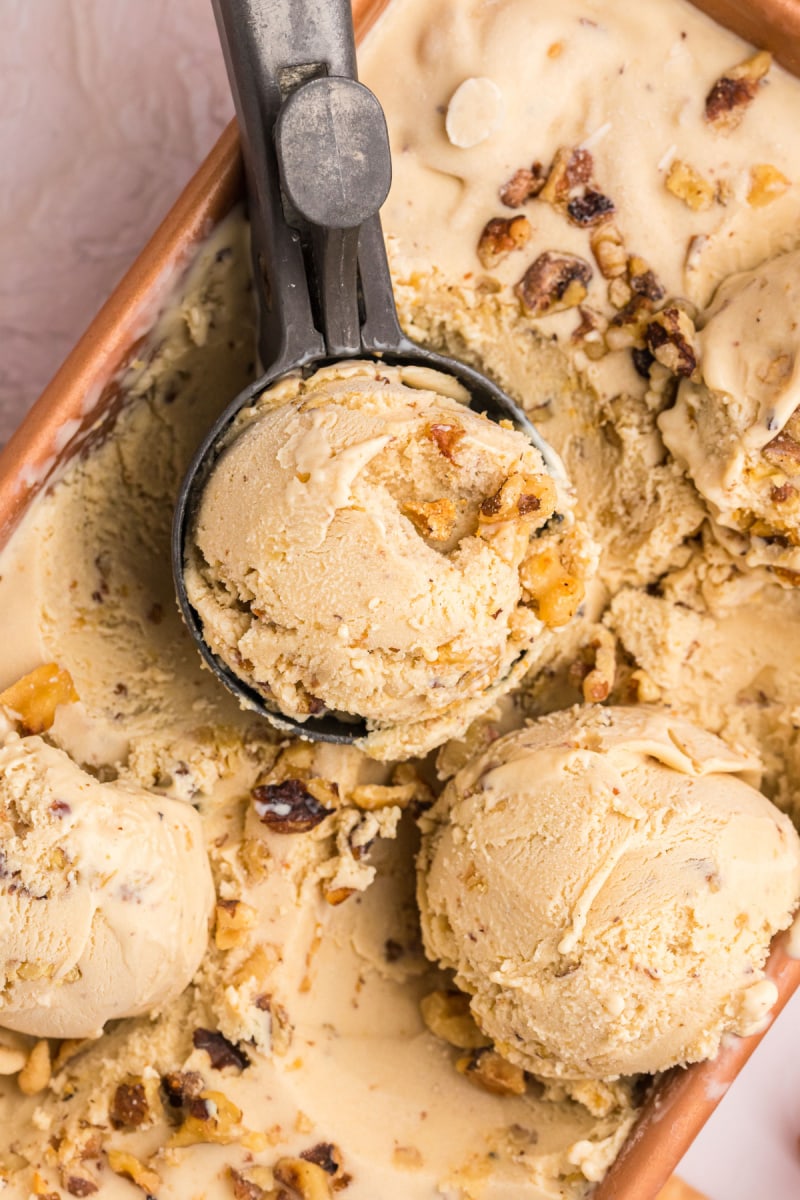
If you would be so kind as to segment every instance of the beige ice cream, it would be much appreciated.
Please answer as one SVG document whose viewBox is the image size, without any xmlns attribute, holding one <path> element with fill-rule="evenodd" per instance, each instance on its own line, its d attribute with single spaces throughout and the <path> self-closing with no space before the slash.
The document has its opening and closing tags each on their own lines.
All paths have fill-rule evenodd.
<svg viewBox="0 0 800 1200">
<path fill-rule="evenodd" d="M 756 764 L 683 719 L 649 708 L 591 708 L 557 713 L 499 741 L 455 776 L 426 820 L 418 887 L 426 951 L 443 966 L 453 969 L 479 1023 L 503 1054 L 541 1077 L 611 1079 L 711 1057 L 725 1031 L 744 1032 L 769 1011 L 776 988 L 762 974 L 771 936 L 789 925 L 800 894 L 800 839 L 786 816 L 742 777 Z"/>
<path fill-rule="evenodd" d="M 460 732 L 521 676 L 521 656 L 547 629 L 565 624 L 579 607 L 592 554 L 588 544 L 567 540 L 572 518 L 567 499 L 546 472 L 541 455 L 522 434 L 467 409 L 467 393 L 455 381 L 429 369 L 356 363 L 323 368 L 306 381 L 295 377 L 268 392 L 239 417 L 202 493 L 187 561 L 186 584 L 212 650 L 287 715 L 304 720 L 325 709 L 363 717 L 381 736 L 375 751 L 382 757 L 409 756 Z"/>
<path fill-rule="evenodd" d="M 706 314 L 699 339 L 701 379 L 682 382 L 675 406 L 660 416 L 660 426 L 665 442 L 677 460 L 684 465 L 711 509 L 715 527 L 734 553 L 752 565 L 765 564 L 796 572 L 800 569 L 800 417 L 796 414 L 800 404 L 800 250 L 779 256 L 752 270 L 735 275 L 722 284 Z"/>
<path fill-rule="evenodd" d="M 63 752 L 35 736 L 21 738 L 11 734 L 0 751 L 0 1025 L 41 1037 L 74 1038 L 99 1036 L 106 1021 L 137 1015 L 169 1004 L 188 985 L 206 951 L 213 892 L 200 819 L 190 805 L 164 797 L 156 797 L 129 783 L 102 783 L 84 772 Z"/>
</svg>

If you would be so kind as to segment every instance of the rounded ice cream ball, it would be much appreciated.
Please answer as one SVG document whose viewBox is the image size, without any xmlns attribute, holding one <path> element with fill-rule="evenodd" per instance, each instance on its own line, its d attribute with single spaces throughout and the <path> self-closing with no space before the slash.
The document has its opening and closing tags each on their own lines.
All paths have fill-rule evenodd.
<svg viewBox="0 0 800 1200">
<path fill-rule="evenodd" d="M 198 814 L 188 805 L 121 782 L 101 783 L 78 767 L 67 755 L 36 736 L 20 738 L 13 734 L 0 749 L 0 1026 L 41 1037 L 78 1038 L 98 1035 L 107 1020 L 141 1014 L 170 1002 L 188 985 L 205 951 L 214 892 Z"/>
<path fill-rule="evenodd" d="M 502 1055 L 543 1078 L 602 1079 L 651 1072 L 713 1056 L 725 1031 L 743 1033 L 764 1017 L 777 993 L 762 971 L 772 936 L 789 924 L 800 893 L 800 840 L 788 818 L 742 776 L 754 765 L 716 737 L 679 718 L 651 709 L 589 708 L 558 712 L 502 739 L 456 774 L 426 819 L 417 879 L 425 948 L 430 958 L 455 971 L 456 983 L 471 996 L 472 1013 Z"/>
<path fill-rule="evenodd" d="M 587 560 L 570 548 L 571 514 L 536 449 L 523 434 L 469 410 L 461 385 L 437 372 L 356 362 L 322 369 L 310 378 L 285 381 L 240 415 L 201 495 L 186 564 L 186 586 L 211 649 L 241 678 L 283 712 L 301 721 L 327 710 L 365 718 L 371 729 L 398 731 L 385 757 L 424 751 L 462 728 L 514 682 L 513 669 L 543 630 L 568 621 L 582 597 Z M 456 713 L 458 724 L 444 729 L 423 723 Z"/>
<path fill-rule="evenodd" d="M 800 251 L 790 252 L 724 281 L 707 312 L 699 339 L 701 380 L 681 382 L 675 405 L 659 417 L 664 441 L 708 503 L 719 538 L 750 565 L 766 565 L 800 573 Z"/>
</svg>

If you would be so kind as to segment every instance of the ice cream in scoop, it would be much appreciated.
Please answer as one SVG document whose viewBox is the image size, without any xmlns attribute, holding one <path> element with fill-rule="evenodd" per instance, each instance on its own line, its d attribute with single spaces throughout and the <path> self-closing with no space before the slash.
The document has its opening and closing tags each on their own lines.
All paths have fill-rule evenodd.
<svg viewBox="0 0 800 1200">
<path fill-rule="evenodd" d="M 541 1077 L 611 1079 L 711 1057 L 725 1031 L 744 1032 L 765 1015 L 777 993 L 762 971 L 772 935 L 789 924 L 800 893 L 800 840 L 788 818 L 742 777 L 754 764 L 685 720 L 655 709 L 590 708 L 562 711 L 503 738 L 457 773 L 428 817 L 419 865 L 418 890 L 427 955 L 455 972 L 458 985 L 471 996 L 472 1013 L 503 1055 Z"/>
<path fill-rule="evenodd" d="M 326 710 L 362 717 L 381 738 L 380 757 L 397 757 L 422 752 L 462 729 L 515 682 L 523 654 L 545 630 L 567 622 L 580 602 L 588 564 L 566 536 L 572 525 L 568 502 L 547 473 L 540 454 L 523 434 L 468 409 L 464 389 L 450 378 L 430 370 L 359 362 L 322 369 L 306 381 L 295 377 L 275 387 L 239 417 L 201 495 L 186 570 L 186 587 L 212 650 L 244 680 L 286 714 L 302 721 Z"/>
<path fill-rule="evenodd" d="M 97 1036 L 108 1020 L 145 1013 L 174 999 L 190 981 L 206 949 L 213 889 L 199 815 L 191 806 L 124 783 L 101 783 L 83 771 L 63 752 L 35 736 L 10 736 L 0 750 L 0 1026 L 42 1037 L 75 1038 Z"/>
</svg>

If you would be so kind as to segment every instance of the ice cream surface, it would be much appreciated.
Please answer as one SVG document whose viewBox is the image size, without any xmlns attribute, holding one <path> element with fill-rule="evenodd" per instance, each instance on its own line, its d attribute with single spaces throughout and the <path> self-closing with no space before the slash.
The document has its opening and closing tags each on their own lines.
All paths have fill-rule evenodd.
<svg viewBox="0 0 800 1200">
<path fill-rule="evenodd" d="M 323 368 L 306 380 L 293 377 L 267 392 L 238 418 L 202 492 L 187 558 L 186 590 L 202 621 L 208 645 L 235 671 L 288 715 L 305 720 L 326 709 L 365 718 L 379 736 L 364 743 L 382 758 L 409 757 L 460 733 L 522 675 L 524 652 L 550 627 L 565 625 L 580 605 L 592 555 L 587 539 L 570 538 L 571 514 L 564 491 L 560 497 L 538 450 L 521 434 L 468 409 L 466 391 L 453 379 L 428 369 L 355 362 Z M 536 562 L 554 553 L 562 566 L 557 579 L 540 586 Z"/>
<path fill-rule="evenodd" d="M 713 1056 L 724 1032 L 745 1032 L 768 1011 L 776 992 L 761 972 L 771 936 L 789 925 L 800 893 L 800 840 L 789 819 L 741 776 L 756 764 L 685 720 L 657 710 L 612 707 L 565 711 L 543 718 L 497 742 L 458 772 L 426 819 L 418 887 L 425 947 L 430 956 L 455 972 L 456 981 L 470 996 L 477 1022 L 504 1055 L 540 1076 L 564 1079 L 607 1078 L 656 1071 Z"/>
<path fill-rule="evenodd" d="M 165 1009 L 114 1022 L 96 1042 L 0 1032 L 0 1174 L 11 1200 L 52 1193 L 122 1199 L 133 1187 L 160 1200 L 261 1200 L 275 1191 L 356 1199 L 585 1200 L 633 1125 L 641 1094 L 635 1082 L 535 1081 L 488 1046 L 445 974 L 423 955 L 415 895 L 416 816 L 446 779 L 529 719 L 582 704 L 658 705 L 720 736 L 732 765 L 763 760 L 762 790 L 782 808 L 796 813 L 800 766 L 796 712 L 800 673 L 800 593 L 773 569 L 732 551 L 685 462 L 665 446 L 658 423 L 680 381 L 702 379 L 706 308 L 724 280 L 798 248 L 799 83 L 682 0 L 623 6 L 599 0 L 465 2 L 394 0 L 360 49 L 360 75 L 386 105 L 395 179 L 383 216 L 401 320 L 410 336 L 483 367 L 520 402 L 564 462 L 575 491 L 575 523 L 599 550 L 596 573 L 570 624 L 534 639 L 528 675 L 431 763 L 382 763 L 358 752 L 277 740 L 205 672 L 177 613 L 168 566 L 171 508 L 196 446 L 228 400 L 257 378 L 247 222 L 237 209 L 212 232 L 117 386 L 119 400 L 61 478 L 40 495 L 1 557 L 0 687 L 47 662 L 69 671 L 79 700 L 62 704 L 44 739 L 100 780 L 131 782 L 157 807 L 166 796 L 198 812 L 216 891 L 214 935 L 193 982 Z M 653 759 L 650 768 L 702 793 L 710 777 Z M 713 837 L 719 806 L 712 801 L 708 821 L 691 833 L 733 870 Z M 707 97 L 743 96 L 739 110 L 707 113 Z M 741 794 L 746 784 L 718 763 L 710 775 Z M 603 808 L 615 831 L 649 823 Z M 433 533 L 447 507 L 412 513 Z M 769 939 L 767 928 L 736 933 L 735 946 Z M 753 1017 L 771 994 L 756 970 Z M 557 579 L 564 565 L 552 554 L 536 577 Z M 709 880 L 687 877 L 713 905 Z M 737 71 L 737 87 L 716 86 Z"/>
<path fill-rule="evenodd" d="M 100 782 L 80 769 L 67 754 L 35 736 L 21 738 L 12 733 L 0 752 L 0 1026 L 41 1037 L 78 1038 L 98 1036 L 107 1021 L 141 1014 L 170 1004 L 189 984 L 206 951 L 214 894 L 200 820 L 190 805 L 167 797 L 153 797 L 129 782 Z"/>
<path fill-rule="evenodd" d="M 708 504 L 720 536 L 749 563 L 770 565 L 800 574 L 800 415 L 800 250 L 777 256 L 750 271 L 734 275 L 720 286 L 706 315 L 700 337 L 701 378 L 681 382 L 676 405 L 662 414 L 659 423 L 666 443 L 677 460 L 683 463 Z"/>
</svg>

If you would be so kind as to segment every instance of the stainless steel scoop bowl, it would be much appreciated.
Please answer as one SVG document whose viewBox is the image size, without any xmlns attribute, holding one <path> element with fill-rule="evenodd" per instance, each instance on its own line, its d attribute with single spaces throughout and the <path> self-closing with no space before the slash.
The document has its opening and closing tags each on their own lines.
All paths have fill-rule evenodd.
<svg viewBox="0 0 800 1200">
<path fill-rule="evenodd" d="M 300 722 L 270 707 L 264 696 L 236 675 L 207 645 L 199 617 L 188 598 L 184 576 L 185 549 L 200 496 L 228 429 L 236 414 L 282 377 L 300 370 L 307 374 L 332 361 L 355 358 L 430 367 L 456 378 L 471 394 L 470 406 L 494 420 L 508 419 L 537 446 L 554 476 L 562 472 L 558 458 L 517 406 L 494 382 L 469 366 L 415 345 L 403 333 L 398 322 L 378 211 L 390 190 L 391 164 L 386 122 L 378 100 L 357 79 L 352 19 L 348 0 L 212 0 L 237 113 L 247 177 L 255 286 L 259 305 L 261 361 L 269 366 L 265 374 L 232 401 L 204 438 L 181 485 L 172 530 L 172 564 L 178 601 L 184 619 L 207 665 L 243 705 L 260 713 L 279 729 L 313 740 L 352 744 L 367 735 L 366 722 L 325 713 Z"/>
</svg>

